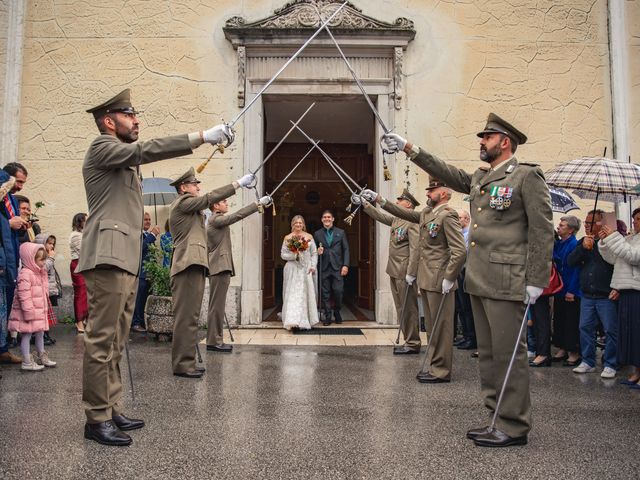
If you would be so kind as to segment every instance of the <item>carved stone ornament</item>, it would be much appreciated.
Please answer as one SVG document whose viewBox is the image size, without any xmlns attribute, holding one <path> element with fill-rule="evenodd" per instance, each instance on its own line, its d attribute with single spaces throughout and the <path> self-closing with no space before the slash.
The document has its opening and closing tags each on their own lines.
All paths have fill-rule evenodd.
<svg viewBox="0 0 640 480">
<path fill-rule="evenodd" d="M 245 18 L 238 16 L 234 16 L 227 21 L 224 30 L 269 29 L 316 29 L 322 24 L 318 12 L 325 18 L 329 17 L 343 2 L 336 0 L 295 0 L 288 3 L 283 7 L 275 11 L 273 15 L 265 19 L 250 23 L 246 23 Z M 361 10 L 356 7 L 349 1 L 347 4 L 330 23 L 329 26 L 337 29 L 354 30 L 378 30 L 389 31 L 389 30 L 414 32 L 414 25 L 412 21 L 402 17 L 398 18 L 392 23 L 383 22 L 363 14 Z"/>
</svg>

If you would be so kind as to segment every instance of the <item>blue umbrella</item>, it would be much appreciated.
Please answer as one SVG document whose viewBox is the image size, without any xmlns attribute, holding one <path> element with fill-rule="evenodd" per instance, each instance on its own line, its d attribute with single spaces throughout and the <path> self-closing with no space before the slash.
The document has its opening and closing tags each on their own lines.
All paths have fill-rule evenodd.
<svg viewBox="0 0 640 480">
<path fill-rule="evenodd" d="M 149 178 L 144 178 L 142 182 L 143 198 L 143 202 L 145 206 L 154 206 L 155 221 L 157 224 L 157 205 L 169 205 L 178 196 L 175 188 L 169 184 L 173 181 L 171 179 L 158 177 L 151 177 Z"/>
<path fill-rule="evenodd" d="M 565 213 L 575 209 L 580 209 L 577 205 L 571 195 L 562 188 L 553 186 L 549 186 L 549 190 L 550 192 L 552 209 L 554 212 Z"/>
</svg>

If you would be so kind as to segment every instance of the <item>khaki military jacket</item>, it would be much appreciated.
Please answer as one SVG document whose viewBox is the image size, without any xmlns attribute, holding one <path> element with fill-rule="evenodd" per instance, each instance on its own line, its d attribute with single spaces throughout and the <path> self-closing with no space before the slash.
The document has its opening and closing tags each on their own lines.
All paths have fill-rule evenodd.
<svg viewBox="0 0 640 480">
<path fill-rule="evenodd" d="M 114 266 L 134 275 L 138 274 L 141 256 L 143 209 L 142 189 L 138 169 L 139 165 L 193 153 L 187 134 L 129 144 L 121 142 L 117 137 L 105 134 L 97 137 L 91 144 L 86 154 L 83 165 L 83 172 L 88 208 L 88 218 L 82 235 L 82 245 L 77 272 L 81 272 L 93 269 L 100 265 Z"/>
<path fill-rule="evenodd" d="M 409 221 L 419 224 L 419 255 L 418 259 L 417 284 L 420 289 L 435 292 L 441 292 L 444 279 L 454 282 L 464 265 L 467 253 L 461 226 L 457 212 L 447 204 L 440 205 L 434 209 L 427 207 L 420 212 L 410 210 L 387 201 L 383 208 L 394 215 Z"/>
<path fill-rule="evenodd" d="M 235 194 L 234 184 L 229 185 L 215 189 L 202 196 L 195 196 L 191 194 L 181 194 L 170 204 L 169 227 L 172 237 L 174 248 L 170 273 L 172 277 L 190 266 L 195 265 L 203 266 L 208 272 L 207 242 L 206 233 L 202 211 L 217 202 Z"/>
<path fill-rule="evenodd" d="M 417 225 L 409 221 L 390 215 L 385 214 L 367 202 L 363 202 L 364 212 L 375 220 L 391 227 L 388 260 L 386 272 L 392 278 L 404 280 L 407 274 L 417 277 L 418 262 L 419 230 Z"/>
<path fill-rule="evenodd" d="M 230 226 L 257 211 L 258 207 L 255 202 L 244 207 L 238 211 L 230 214 L 214 213 L 209 219 L 207 227 L 207 245 L 208 255 L 209 275 L 214 275 L 225 272 L 230 272 L 233 277 L 235 272 L 232 255 L 232 250 L 230 230 Z"/>
<path fill-rule="evenodd" d="M 469 195 L 471 221 L 468 235 L 469 249 L 466 268 L 465 289 L 468 294 L 495 299 L 518 301 L 524 300 L 526 285 L 544 288 L 549 284 L 554 237 L 554 233 L 549 191 L 540 168 L 536 165 L 519 163 L 515 157 L 502 163 L 494 171 L 488 167 L 481 167 L 472 175 L 450 165 L 421 149 L 419 154 L 412 161 L 429 173 L 445 182 L 450 188 Z"/>
</svg>

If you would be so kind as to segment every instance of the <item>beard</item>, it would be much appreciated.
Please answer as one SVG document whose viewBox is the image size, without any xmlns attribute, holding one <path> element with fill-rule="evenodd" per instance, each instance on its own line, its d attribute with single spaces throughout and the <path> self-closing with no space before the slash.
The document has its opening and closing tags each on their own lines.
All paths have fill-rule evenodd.
<svg viewBox="0 0 640 480">
<path fill-rule="evenodd" d="M 116 121 L 116 137 L 124 143 L 135 143 L 138 139 L 138 127 L 134 126 L 128 128 L 124 127 L 121 123 Z"/>
<path fill-rule="evenodd" d="M 493 148 L 488 150 L 484 145 L 480 145 L 480 154 L 479 156 L 481 160 L 487 163 L 491 163 L 500 156 L 501 152 L 499 145 L 494 146 Z"/>
<path fill-rule="evenodd" d="M 442 198 L 440 194 L 436 194 L 433 198 L 431 197 L 430 196 L 427 200 L 427 206 L 433 208 L 439 204 Z"/>
</svg>

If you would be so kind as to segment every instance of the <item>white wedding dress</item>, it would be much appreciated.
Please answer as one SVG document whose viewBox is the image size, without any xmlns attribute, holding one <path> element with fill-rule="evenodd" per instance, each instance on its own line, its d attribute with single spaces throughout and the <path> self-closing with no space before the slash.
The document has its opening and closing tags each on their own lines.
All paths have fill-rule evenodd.
<svg viewBox="0 0 640 480">
<path fill-rule="evenodd" d="M 289 251 L 284 240 L 281 250 L 281 258 L 286 261 L 283 274 L 283 306 L 281 316 L 284 328 L 289 330 L 293 327 L 301 329 L 310 329 L 319 322 L 316 299 L 315 274 L 308 272 L 310 268 L 316 269 L 318 256 L 316 246 L 312 238 L 307 250 L 301 253 L 296 261 L 296 254 Z"/>
</svg>

